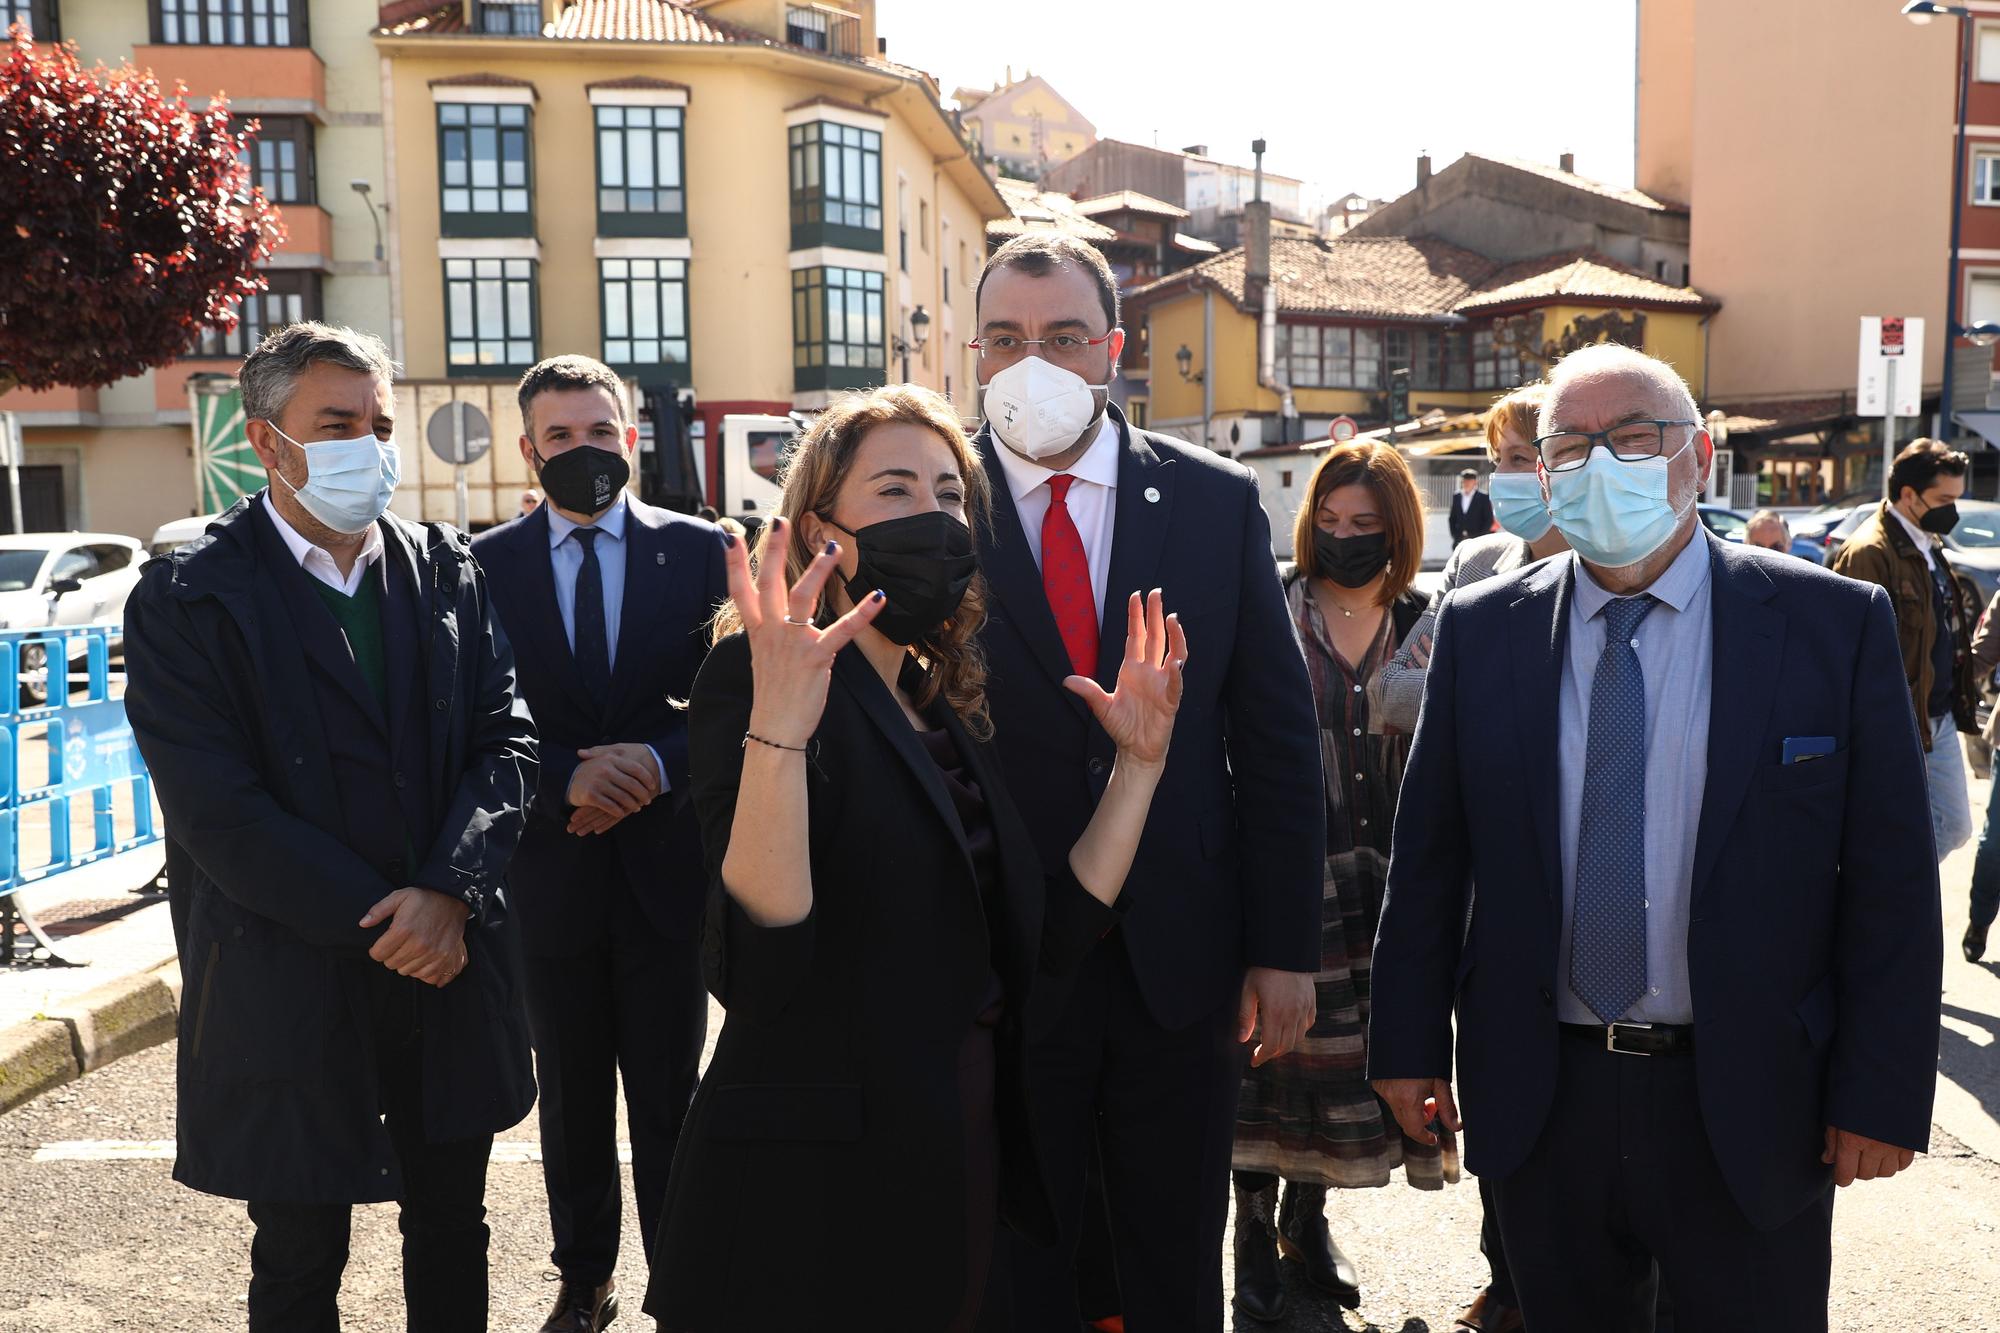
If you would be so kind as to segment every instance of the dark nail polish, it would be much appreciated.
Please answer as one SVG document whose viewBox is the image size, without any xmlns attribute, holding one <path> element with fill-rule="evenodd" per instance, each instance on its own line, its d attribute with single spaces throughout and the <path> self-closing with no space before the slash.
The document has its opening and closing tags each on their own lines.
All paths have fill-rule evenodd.
<svg viewBox="0 0 2000 1333">
<path fill-rule="evenodd" d="M 836 555 L 838 548 L 837 543 L 833 541 L 828 541 L 824 549 L 824 553 L 829 556 Z"/>
<path fill-rule="evenodd" d="M 736 539 L 733 533 L 724 530 L 721 535 L 722 543 L 726 549 L 732 549 L 736 544 Z"/>
<path fill-rule="evenodd" d="M 771 525 L 774 530 L 782 530 L 785 525 L 785 520 L 781 517 L 774 516 L 771 521 Z"/>
<path fill-rule="evenodd" d="M 886 600 L 886 594 L 882 590 L 878 589 L 873 593 L 873 600 L 879 603 Z"/>
</svg>

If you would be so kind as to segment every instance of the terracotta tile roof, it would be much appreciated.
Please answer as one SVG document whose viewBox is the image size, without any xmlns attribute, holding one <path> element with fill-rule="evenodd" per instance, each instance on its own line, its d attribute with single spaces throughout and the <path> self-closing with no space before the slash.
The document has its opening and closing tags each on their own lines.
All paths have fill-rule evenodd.
<svg viewBox="0 0 2000 1333">
<path fill-rule="evenodd" d="M 378 27 L 388 28 L 431 13 L 439 9 L 439 0 L 390 0 L 380 6 L 378 12 Z"/>
<path fill-rule="evenodd" d="M 1449 315 L 1498 266 L 1491 260 L 1434 238 L 1344 238 L 1336 240 L 1273 237 L 1271 267 L 1280 312 L 1399 319 L 1441 318 Z M 1184 271 L 1134 289 L 1134 299 L 1176 283 L 1211 284 L 1241 308 L 1247 309 L 1244 252 L 1239 246 Z"/>
<path fill-rule="evenodd" d="M 1130 190 L 1123 190 L 1078 201 L 1075 210 L 1086 216 L 1123 211 L 1178 220 L 1189 218 L 1188 211 L 1165 201 Z"/>
<path fill-rule="evenodd" d="M 1213 242 L 1181 232 L 1176 232 L 1172 241 L 1176 248 L 1185 252 L 1211 255 L 1221 253 L 1221 247 Z"/>
<path fill-rule="evenodd" d="M 1853 415 L 1853 401 L 1850 395 L 1841 395 L 1758 400 L 1722 405 L 1715 409 L 1724 412 L 1724 423 L 1730 433 L 1784 436 L 1821 428 Z"/>
<path fill-rule="evenodd" d="M 433 78 L 427 82 L 429 87 L 450 87 L 455 86 L 478 87 L 520 87 L 534 90 L 535 85 L 531 81 L 512 76 L 483 72 L 475 72 Z"/>
<path fill-rule="evenodd" d="M 1476 295 L 1457 306 L 1459 313 L 1472 314 L 1524 302 L 1542 303 L 1559 298 L 1695 310 L 1714 309 L 1718 302 L 1694 289 L 1662 283 L 1593 251 L 1579 250 L 1517 262 L 1501 268 L 1482 282 Z"/>
<path fill-rule="evenodd" d="M 1637 207 L 1664 212 L 1688 212 L 1686 204 L 1654 197 L 1636 189 L 1615 186 L 1570 172 L 1563 171 L 1560 167 L 1528 160 L 1501 156 L 1468 154 L 1509 168 L 1555 181 L 1586 192 L 1617 200 Z"/>
<path fill-rule="evenodd" d="M 1117 239 L 1116 230 L 1081 215 L 1072 196 L 1062 193 L 1041 191 L 1034 183 L 1003 177 L 996 181 L 999 192 L 1013 214 L 1009 218 L 990 221 L 985 225 L 989 239 L 1006 240 L 1031 230 L 1055 229 L 1089 242 L 1100 243 Z"/>
<path fill-rule="evenodd" d="M 765 36 L 704 16 L 670 0 L 578 0 L 564 8 L 546 34 L 557 39 L 654 42 L 696 44 L 747 42 L 774 44 Z"/>
<path fill-rule="evenodd" d="M 463 5 L 456 3 L 439 5 L 433 0 L 420 8 L 414 5 L 397 6 L 393 11 L 384 7 L 377 33 L 390 36 L 444 35 L 466 32 Z"/>
</svg>

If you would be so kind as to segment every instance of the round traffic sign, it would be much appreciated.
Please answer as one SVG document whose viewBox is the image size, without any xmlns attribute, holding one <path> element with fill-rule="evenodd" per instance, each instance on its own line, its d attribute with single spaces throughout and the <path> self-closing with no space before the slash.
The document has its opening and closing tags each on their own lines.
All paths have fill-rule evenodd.
<svg viewBox="0 0 2000 1333">
<path fill-rule="evenodd" d="M 434 454 L 446 463 L 460 465 L 478 462 L 492 446 L 492 428 L 485 414 L 472 404 L 455 401 L 437 408 L 430 416 L 425 431 L 427 443 Z"/>
<path fill-rule="evenodd" d="M 1330 438 L 1336 443 L 1345 443 L 1354 439 L 1358 432 L 1358 423 L 1353 418 L 1344 415 L 1334 419 L 1330 426 Z"/>
</svg>

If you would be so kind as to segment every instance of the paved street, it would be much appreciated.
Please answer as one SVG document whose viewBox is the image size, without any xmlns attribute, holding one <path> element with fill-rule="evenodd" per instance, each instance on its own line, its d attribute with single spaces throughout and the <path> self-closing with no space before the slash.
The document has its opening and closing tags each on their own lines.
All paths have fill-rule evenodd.
<svg viewBox="0 0 2000 1333">
<path fill-rule="evenodd" d="M 129 1329 L 160 1333 L 240 1327 L 249 1231 L 239 1204 L 189 1192 L 171 1183 L 173 1046 L 133 1056 L 0 1118 L 0 1193 L 13 1262 L 0 1267 L 0 1333 Z M 1970 849 L 1946 864 L 1947 982 L 1937 1129 L 1932 1153 L 1905 1176 L 1843 1193 L 1836 1214 L 1834 1327 L 1853 1330 L 2000 1330 L 1994 1258 L 2000 1239 L 2000 965 L 1970 966 L 1957 956 Z M 1232 1316 L 1234 1327 L 1431 1333 L 1450 1328 L 1452 1314 L 1484 1277 L 1476 1243 L 1477 1197 L 1470 1185 L 1424 1196 L 1399 1185 L 1388 1189 L 1335 1195 L 1330 1207 L 1336 1234 L 1361 1268 L 1366 1296 L 1361 1312 L 1346 1315 L 1297 1284 L 1289 1319 L 1264 1327 Z M 490 1177 L 495 1331 L 534 1330 L 554 1293 L 545 1261 L 549 1242 L 531 1119 L 503 1137 Z M 394 1209 L 359 1209 L 343 1305 L 349 1333 L 386 1333 L 403 1328 Z M 635 1309 L 645 1265 L 628 1253 L 618 1277 L 634 1302 L 617 1328 L 644 1329 Z M 792 1243 L 781 1202 L 770 1210 L 773 1256 Z M 1975 803 L 1983 803 L 1987 784 L 1974 783 Z M 865 1317 L 833 1327 L 867 1327 Z"/>
</svg>

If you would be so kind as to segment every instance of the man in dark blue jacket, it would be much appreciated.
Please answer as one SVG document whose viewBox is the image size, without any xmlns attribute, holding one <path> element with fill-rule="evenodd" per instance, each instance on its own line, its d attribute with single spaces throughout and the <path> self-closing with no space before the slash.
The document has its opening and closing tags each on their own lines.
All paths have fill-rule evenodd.
<svg viewBox="0 0 2000 1333">
<path fill-rule="evenodd" d="M 148 565 L 126 607 L 127 709 L 167 821 L 170 896 L 187 997 L 179 1018 L 176 1179 L 198 1190 L 246 1200 L 254 1226 L 247 1322 L 254 1333 L 333 1329 L 353 1203 L 399 1200 L 409 1325 L 427 1330 L 484 1330 L 488 1311 L 484 1183 L 493 1135 L 524 1117 L 535 1095 L 516 981 L 519 942 L 504 881 L 534 769 L 534 732 L 514 708 L 512 661 L 490 618 L 487 587 L 461 533 L 384 514 L 398 475 L 389 356 L 374 337 L 303 323 L 269 334 L 240 370 L 247 434 L 272 483 L 216 520 L 202 538 Z"/>
<path fill-rule="evenodd" d="M 1134 1333 L 1221 1327 L 1221 1252 L 1240 1073 L 1254 1033 L 1259 1061 L 1282 1056 L 1313 1022 L 1326 820 L 1315 712 L 1301 648 L 1287 613 L 1255 479 L 1244 467 L 1186 443 L 1134 429 L 1105 398 L 1122 344 L 1115 281 L 1098 251 L 1050 232 L 1003 245 L 982 274 L 976 311 L 986 430 L 978 437 L 994 499 L 980 563 L 992 595 L 985 632 L 989 702 L 1008 785 L 1048 863 L 1062 864 L 1110 777 L 1114 746 L 1062 682 L 1073 673 L 1110 683 L 1118 671 L 1127 596 L 1159 587 L 1188 634 L 1191 658 L 1169 761 L 1126 889 L 1126 917 L 1087 957 L 1065 1002 L 1029 1016 L 1036 1127 L 1064 1241 L 1055 1252 L 1014 1246 L 1020 1329 L 1074 1329 L 1079 1314 L 1071 1261 L 1083 1221 L 1086 1162 L 1099 1141 L 1126 1326 Z"/>
<path fill-rule="evenodd" d="M 597 1333 L 618 1311 L 613 1281 L 622 1211 L 616 1136 L 616 1087 L 623 1076 L 643 1249 L 657 1229 L 676 1140 L 694 1089 L 707 1023 L 697 946 L 705 881 L 689 806 L 685 701 L 706 651 L 708 621 L 727 590 L 717 529 L 641 503 L 625 492 L 637 438 L 616 372 L 590 358 L 566 355 L 541 362 L 519 384 L 523 456 L 539 476 L 546 502 L 526 516 L 481 535 L 472 548 L 491 579 L 495 608 L 519 664 L 521 691 L 543 740 L 543 762 L 511 877 L 528 955 L 527 996 L 541 1085 L 540 1117 L 556 1266 L 563 1281 L 546 1333 Z"/>
<path fill-rule="evenodd" d="M 1936 1061 L 1941 929 L 1922 757 L 1886 594 L 1803 563 L 1717 541 L 1702 532 L 1693 508 L 1711 448 L 1685 385 L 1668 365 L 1610 345 L 1572 354 L 1553 374 L 1538 442 L 1553 519 L 1575 552 L 1455 594 L 1444 605 L 1401 802 L 1375 961 L 1369 1072 L 1407 1134 L 1428 1140 L 1436 1118 L 1458 1128 L 1451 1080 L 1453 1010 L 1470 1168 L 1488 1177 L 1527 1326 L 1541 1333 L 1620 1333 L 1652 1327 L 1654 1263 L 1685 1329 L 1825 1330 L 1834 1186 L 1895 1174 L 1927 1147 Z"/>
</svg>

